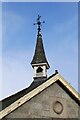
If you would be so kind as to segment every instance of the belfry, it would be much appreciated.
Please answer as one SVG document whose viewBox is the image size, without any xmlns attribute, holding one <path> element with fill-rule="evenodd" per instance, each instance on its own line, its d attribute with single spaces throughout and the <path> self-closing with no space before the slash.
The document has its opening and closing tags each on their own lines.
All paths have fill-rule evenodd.
<svg viewBox="0 0 80 120">
<path fill-rule="evenodd" d="M 50 67 L 48 61 L 47 61 L 44 49 L 42 37 L 41 33 L 41 29 L 40 26 L 41 28 L 41 23 L 45 23 L 43 22 L 45 21 L 41 22 L 40 20 L 41 16 L 38 15 L 37 22 L 38 23 L 34 23 L 34 25 L 37 24 L 38 26 L 38 32 L 36 45 L 35 52 L 33 59 L 31 63 L 31 64 L 34 69 L 35 74 L 34 75 L 34 79 L 36 80 L 40 78 L 40 80 L 45 79 L 43 78 L 47 78 L 47 69 L 51 68 Z"/>
</svg>

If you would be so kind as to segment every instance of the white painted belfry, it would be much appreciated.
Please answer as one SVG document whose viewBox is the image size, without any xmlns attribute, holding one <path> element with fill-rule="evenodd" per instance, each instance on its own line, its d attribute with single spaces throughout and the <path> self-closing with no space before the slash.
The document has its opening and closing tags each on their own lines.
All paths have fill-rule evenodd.
<svg viewBox="0 0 80 120">
<path fill-rule="evenodd" d="M 46 55 L 44 49 L 42 37 L 41 32 L 41 23 L 45 23 L 40 21 L 41 16 L 38 15 L 37 22 L 36 24 L 38 25 L 38 32 L 36 44 L 35 51 L 31 64 L 34 70 L 34 78 L 41 78 L 39 77 L 43 78 L 47 78 L 47 69 L 51 68 L 50 67 L 48 62 L 46 58 Z"/>
<path fill-rule="evenodd" d="M 34 77 L 38 77 L 36 78 L 41 77 L 47 77 L 47 69 L 45 64 L 41 65 L 35 65 L 34 68 Z M 37 70 L 40 66 L 42 68 L 42 72 L 38 72 L 37 74 Z"/>
</svg>

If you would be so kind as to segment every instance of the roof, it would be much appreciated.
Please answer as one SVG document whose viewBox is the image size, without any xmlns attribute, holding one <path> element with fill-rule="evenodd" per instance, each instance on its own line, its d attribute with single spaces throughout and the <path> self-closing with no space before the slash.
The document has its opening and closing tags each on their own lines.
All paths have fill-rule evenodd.
<svg viewBox="0 0 80 120">
<path fill-rule="evenodd" d="M 19 92 L 14 95 L 11 96 L 7 98 L 2 101 L 2 105 L 3 103 L 4 105 L 3 109 L 0 113 L 0 117 L 2 118 L 4 117 L 11 112 L 26 102 L 41 92 L 48 87 L 56 82 L 71 96 L 75 101 L 76 102 L 80 105 L 80 95 L 67 81 L 58 73 L 56 74 L 54 74 L 51 76 L 46 80 L 42 82 L 41 81 L 37 82 L 33 82 L 28 88 L 23 90 Z M 6 105 L 8 106 L 5 105 L 7 102 L 8 100 L 9 102 L 10 103 Z M 11 100 L 11 104 L 10 102 Z"/>
<path fill-rule="evenodd" d="M 33 81 L 29 87 L 22 90 L 6 98 L 1 101 L 0 102 L 0 106 L 2 105 L 2 107 L 0 107 L 0 110 L 0 111 L 6 108 L 7 107 L 20 98 L 34 89 L 40 85 L 44 82 L 46 81 L 46 79 L 44 80 L 37 80 Z"/>
<path fill-rule="evenodd" d="M 31 63 L 33 67 L 33 64 L 46 63 L 47 63 L 47 68 L 49 68 L 50 67 L 47 61 L 45 53 L 42 39 L 42 35 L 40 34 L 37 35 L 37 40 L 36 45 L 35 52 L 32 62 Z"/>
</svg>

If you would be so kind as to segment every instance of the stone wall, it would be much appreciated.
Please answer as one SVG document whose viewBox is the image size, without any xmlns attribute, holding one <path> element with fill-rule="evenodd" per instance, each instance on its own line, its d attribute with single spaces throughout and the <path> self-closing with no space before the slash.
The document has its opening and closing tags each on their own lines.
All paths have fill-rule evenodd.
<svg viewBox="0 0 80 120">
<path fill-rule="evenodd" d="M 6 118 L 78 118 L 78 105 L 64 90 L 56 83 L 55 83 L 49 87 L 31 99 L 21 106 L 5 117 Z"/>
</svg>

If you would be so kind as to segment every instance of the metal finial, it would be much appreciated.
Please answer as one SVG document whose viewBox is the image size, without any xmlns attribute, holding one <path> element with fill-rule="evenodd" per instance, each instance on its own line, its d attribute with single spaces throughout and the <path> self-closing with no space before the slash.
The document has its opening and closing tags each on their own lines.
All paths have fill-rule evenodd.
<svg viewBox="0 0 80 120">
<path fill-rule="evenodd" d="M 38 17 L 36 21 L 38 22 L 33 24 L 34 25 L 38 24 L 36 25 L 38 25 L 38 30 L 37 28 L 38 32 L 38 36 L 40 33 L 42 24 L 40 23 L 45 23 L 45 21 L 41 22 L 40 21 L 41 16 L 39 14 Z"/>
<path fill-rule="evenodd" d="M 55 70 L 55 73 L 58 74 L 58 70 Z"/>
</svg>

